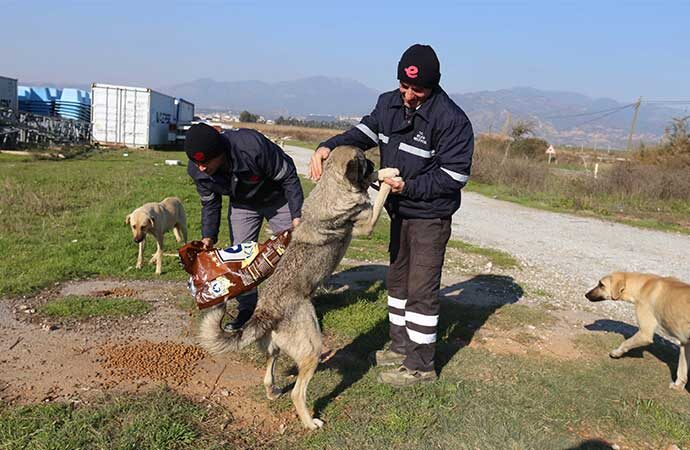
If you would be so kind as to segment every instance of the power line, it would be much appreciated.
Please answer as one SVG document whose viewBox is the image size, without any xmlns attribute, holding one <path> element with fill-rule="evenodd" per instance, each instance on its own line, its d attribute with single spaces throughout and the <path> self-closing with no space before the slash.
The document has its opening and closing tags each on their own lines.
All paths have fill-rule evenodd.
<svg viewBox="0 0 690 450">
<path fill-rule="evenodd" d="M 604 113 L 610 113 L 608 112 L 614 113 L 621 110 L 628 108 L 635 105 L 637 103 L 632 103 L 625 105 L 621 106 L 598 111 L 583 113 L 572 114 L 568 115 L 550 116 L 545 117 L 542 119 L 555 119 L 566 118 L 581 117 L 601 114 Z"/>
<path fill-rule="evenodd" d="M 637 105 L 637 103 L 633 103 L 617 109 L 610 112 L 606 114 L 600 116 L 580 123 L 575 126 L 578 126 L 584 125 L 586 124 L 597 121 L 623 110 Z"/>
<path fill-rule="evenodd" d="M 690 103 L 690 99 L 676 98 L 669 98 L 665 99 L 657 98 L 659 99 L 651 98 L 653 99 L 643 100 L 643 103 L 675 103 L 679 102 L 682 103 L 686 103 L 686 102 Z"/>
</svg>

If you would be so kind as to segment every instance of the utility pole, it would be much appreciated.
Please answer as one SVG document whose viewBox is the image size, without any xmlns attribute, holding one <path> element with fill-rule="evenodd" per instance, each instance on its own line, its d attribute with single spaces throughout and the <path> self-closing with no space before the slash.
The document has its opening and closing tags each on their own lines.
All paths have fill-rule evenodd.
<svg viewBox="0 0 690 450">
<path fill-rule="evenodd" d="M 639 112 L 642 97 L 639 97 L 638 100 L 635 105 L 635 110 L 632 121 L 629 135 L 627 145 L 627 150 L 631 152 L 632 146 L 632 138 L 634 133 Z"/>
<path fill-rule="evenodd" d="M 504 123 L 502 130 L 501 129 L 503 135 L 509 136 L 511 131 L 512 125 L 512 116 L 510 112 L 511 111 L 507 111 L 507 117 Z"/>
</svg>

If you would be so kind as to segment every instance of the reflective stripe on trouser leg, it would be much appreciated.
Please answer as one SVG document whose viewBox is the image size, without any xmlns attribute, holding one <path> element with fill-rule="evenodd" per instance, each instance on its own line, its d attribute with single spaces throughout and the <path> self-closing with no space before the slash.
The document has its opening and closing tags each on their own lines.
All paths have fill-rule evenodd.
<svg viewBox="0 0 690 450">
<path fill-rule="evenodd" d="M 405 307 L 407 296 L 407 282 L 408 278 L 407 265 L 409 260 L 408 245 L 404 233 L 405 227 L 400 219 L 392 219 L 391 224 L 391 237 L 389 249 L 390 255 L 390 264 L 387 275 L 388 302 L 389 322 L 389 335 L 391 340 L 390 349 L 401 354 L 405 354 L 409 339 L 405 325 Z"/>
<path fill-rule="evenodd" d="M 406 300 L 388 296 L 388 305 L 389 321 L 391 325 L 405 327 L 406 325 L 405 312 L 405 308 Z"/>
<path fill-rule="evenodd" d="M 405 318 L 406 326 L 408 335 L 411 341 L 416 344 L 432 344 L 436 342 L 436 332 L 438 321 L 438 314 L 434 315 L 428 315 L 407 311 L 406 310 Z"/>
</svg>

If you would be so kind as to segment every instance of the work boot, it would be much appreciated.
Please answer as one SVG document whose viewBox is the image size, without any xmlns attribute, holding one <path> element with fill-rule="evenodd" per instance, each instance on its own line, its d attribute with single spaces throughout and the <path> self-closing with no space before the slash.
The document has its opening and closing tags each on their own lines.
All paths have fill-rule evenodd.
<svg viewBox="0 0 690 450">
<path fill-rule="evenodd" d="M 247 309 L 243 310 L 240 310 L 235 318 L 223 326 L 223 330 L 227 332 L 231 332 L 239 329 L 243 327 L 246 322 L 250 319 L 254 310 Z"/>
<path fill-rule="evenodd" d="M 379 373 L 377 378 L 379 382 L 399 387 L 405 387 L 426 382 L 432 382 L 437 380 L 437 375 L 434 370 L 426 372 L 408 369 L 404 365 L 400 365 L 397 369 Z"/>
<path fill-rule="evenodd" d="M 384 350 L 379 350 L 371 354 L 370 357 L 371 362 L 376 366 L 396 366 L 402 364 L 406 356 L 404 355 L 388 349 Z"/>
</svg>

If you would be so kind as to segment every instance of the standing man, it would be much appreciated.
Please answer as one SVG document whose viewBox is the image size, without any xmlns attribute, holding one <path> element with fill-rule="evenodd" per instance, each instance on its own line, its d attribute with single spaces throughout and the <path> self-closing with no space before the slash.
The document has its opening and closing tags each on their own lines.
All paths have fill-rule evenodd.
<svg viewBox="0 0 690 450">
<path fill-rule="evenodd" d="M 267 219 L 274 234 L 299 224 L 304 196 L 293 160 L 277 145 L 257 131 L 250 129 L 234 129 L 220 133 L 214 127 L 201 123 L 193 125 L 187 132 L 185 139 L 185 151 L 189 159 L 188 173 L 194 181 L 201 200 L 202 241 L 211 248 L 218 240 L 223 195 L 229 196 L 231 203 L 227 217 L 233 244 L 249 241 L 257 241 L 263 219 Z M 257 294 L 255 290 L 239 296 L 238 316 L 224 328 L 228 330 L 241 328 L 251 316 L 257 303 Z"/>
<path fill-rule="evenodd" d="M 313 179 L 321 178 L 323 162 L 338 145 L 353 145 L 363 149 L 380 146 L 381 167 L 399 168 L 403 181 L 383 180 L 393 188 L 385 206 L 391 218 L 390 263 L 387 280 L 391 346 L 389 350 L 375 352 L 376 365 L 398 367 L 394 370 L 379 373 L 379 382 L 402 386 L 435 380 L 437 376 L 434 367 L 435 344 L 440 306 L 438 296 L 446 246 L 450 236 L 452 215 L 460 206 L 462 189 L 469 179 L 474 143 L 474 137 L 471 123 L 461 108 L 454 103 L 439 85 L 441 64 L 431 46 L 415 44 L 404 52 L 398 64 L 399 89 L 381 95 L 373 111 L 355 127 L 320 144 L 310 162 L 310 174 Z"/>
</svg>

